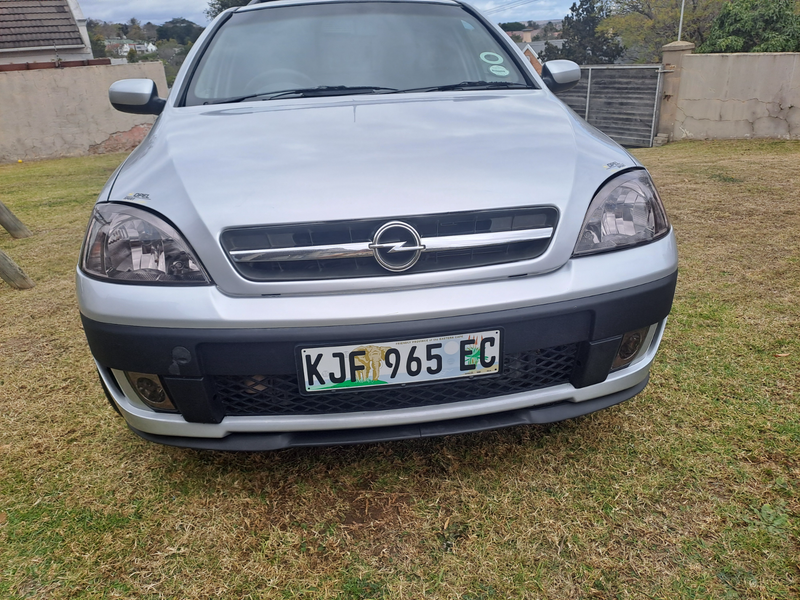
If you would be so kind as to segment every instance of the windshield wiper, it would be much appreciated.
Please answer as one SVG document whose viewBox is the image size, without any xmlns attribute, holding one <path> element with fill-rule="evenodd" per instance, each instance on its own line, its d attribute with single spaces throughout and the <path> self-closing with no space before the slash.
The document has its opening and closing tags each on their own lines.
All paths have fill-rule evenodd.
<svg viewBox="0 0 800 600">
<path fill-rule="evenodd" d="M 400 90 L 393 88 L 374 86 L 320 86 L 309 88 L 302 88 L 282 90 L 271 92 L 263 92 L 204 103 L 213 105 L 235 103 L 261 98 L 268 100 L 283 98 L 290 96 L 305 97 L 311 97 L 332 96 L 354 94 L 368 94 L 379 93 L 383 94 L 443 91 L 474 89 L 536 89 L 528 84 L 509 82 L 465 81 L 459 83 Z"/>
<path fill-rule="evenodd" d="M 252 99 L 262 98 L 265 100 L 270 100 L 289 96 L 310 97 L 330 96 L 354 94 L 387 93 L 397 92 L 398 90 L 394 88 L 381 87 L 375 86 L 342 86 L 321 86 L 310 88 L 302 88 L 283 90 L 271 92 L 264 92 L 237 97 L 211 102 L 208 104 L 217 104 L 236 103 Z"/>
<path fill-rule="evenodd" d="M 472 89 L 534 89 L 528 84 L 509 82 L 465 81 L 461 83 L 400 90 L 398 93 L 428 92 L 439 91 L 446 91 Z"/>
</svg>

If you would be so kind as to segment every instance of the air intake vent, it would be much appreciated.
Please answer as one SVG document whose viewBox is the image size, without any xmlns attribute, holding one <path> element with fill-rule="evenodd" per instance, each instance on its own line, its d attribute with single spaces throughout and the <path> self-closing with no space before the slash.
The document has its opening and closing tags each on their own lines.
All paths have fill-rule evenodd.
<svg viewBox="0 0 800 600">
<path fill-rule="evenodd" d="M 386 410 L 430 406 L 513 394 L 568 383 L 574 369 L 577 345 L 573 344 L 506 355 L 502 374 L 492 377 L 405 386 L 348 393 L 344 392 L 318 393 L 310 396 L 300 395 L 297 377 L 293 375 L 216 376 L 213 381 L 216 393 L 223 404 L 227 416 L 310 415 Z"/>
</svg>

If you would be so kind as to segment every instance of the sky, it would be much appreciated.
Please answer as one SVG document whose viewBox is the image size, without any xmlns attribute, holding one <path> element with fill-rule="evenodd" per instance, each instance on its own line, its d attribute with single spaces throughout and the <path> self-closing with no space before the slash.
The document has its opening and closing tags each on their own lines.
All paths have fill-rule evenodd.
<svg viewBox="0 0 800 600">
<path fill-rule="evenodd" d="M 149 21 L 159 25 L 175 17 L 183 17 L 202 26 L 207 25 L 208 21 L 203 11 L 208 7 L 208 0 L 139 0 L 133 2 L 121 2 L 117 0 L 78 0 L 85 17 L 112 22 L 125 22 L 134 17 L 144 23 Z M 562 19 L 568 12 L 574 0 L 533 0 L 526 4 L 486 16 L 493 22 L 504 22 L 524 20 Z M 473 0 L 469 3 L 480 10 L 485 11 L 498 6 L 510 4 L 513 0 Z"/>
</svg>

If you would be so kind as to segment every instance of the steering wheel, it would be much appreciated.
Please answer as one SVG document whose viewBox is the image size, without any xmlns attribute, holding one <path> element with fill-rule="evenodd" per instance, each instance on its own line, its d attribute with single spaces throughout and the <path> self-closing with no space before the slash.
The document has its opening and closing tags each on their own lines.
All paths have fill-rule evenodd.
<svg viewBox="0 0 800 600">
<path fill-rule="evenodd" d="M 288 90 L 289 89 L 315 87 L 318 85 L 313 79 L 301 71 L 285 68 L 278 68 L 257 74 L 248 81 L 245 86 L 245 93 L 253 93 Z"/>
</svg>

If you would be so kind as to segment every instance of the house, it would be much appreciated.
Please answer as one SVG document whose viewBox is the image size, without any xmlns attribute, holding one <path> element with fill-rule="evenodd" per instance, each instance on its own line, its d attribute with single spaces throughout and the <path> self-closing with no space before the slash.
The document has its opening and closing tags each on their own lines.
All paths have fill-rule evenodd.
<svg viewBox="0 0 800 600">
<path fill-rule="evenodd" d="M 522 42 L 530 43 L 534 34 L 534 30 L 530 28 L 527 28 L 520 31 L 507 31 L 505 32 L 509 37 L 514 38 L 518 38 Z"/>
<path fill-rule="evenodd" d="M 542 69 L 542 63 L 540 59 L 540 54 L 545 48 L 545 44 L 548 43 L 560 49 L 564 46 L 565 40 L 560 39 L 546 41 L 537 41 L 528 43 L 522 42 L 517 42 L 516 44 L 534 67 L 537 72 L 541 75 Z"/>
<path fill-rule="evenodd" d="M 108 55 L 113 54 L 123 57 L 127 56 L 131 49 L 135 50 L 137 54 L 149 54 L 157 51 L 157 46 L 150 42 L 136 41 L 125 39 L 112 39 L 106 41 L 106 50 Z"/>
<path fill-rule="evenodd" d="M 136 50 L 136 43 L 131 41 L 125 41 L 119 46 L 118 52 L 120 56 L 126 56 L 132 50 Z"/>
<path fill-rule="evenodd" d="M 520 48 L 520 49 L 533 66 L 537 73 L 541 75 L 542 71 L 542 64 L 540 60 L 537 52 L 532 48 L 532 43 L 519 42 L 515 44 Z"/>
<path fill-rule="evenodd" d="M 106 56 L 113 56 L 111 55 L 121 56 L 128 53 L 123 53 L 121 50 L 122 44 L 115 41 L 106 41 L 105 45 L 106 51 Z"/>
<path fill-rule="evenodd" d="M 537 56 L 545 49 L 545 44 L 550 44 L 556 48 L 561 49 L 567 40 L 561 39 L 551 39 L 553 40 L 541 41 L 534 41 L 529 44 L 533 52 L 535 52 Z"/>
<path fill-rule="evenodd" d="M 93 60 L 90 41 L 86 26 L 86 22 L 77 0 L 0 0 L 0 64 L 37 63 L 48 63 L 57 61 Z"/>
</svg>

